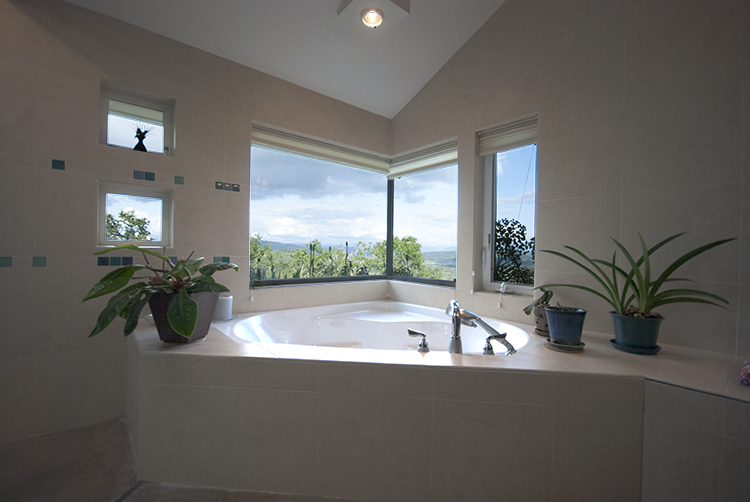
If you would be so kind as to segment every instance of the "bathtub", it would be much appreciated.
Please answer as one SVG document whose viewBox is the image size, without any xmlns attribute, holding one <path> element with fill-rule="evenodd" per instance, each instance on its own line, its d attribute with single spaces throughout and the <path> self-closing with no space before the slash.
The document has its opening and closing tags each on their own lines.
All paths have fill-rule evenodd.
<svg viewBox="0 0 750 502">
<path fill-rule="evenodd" d="M 215 327 L 234 340 L 241 343 L 287 344 L 341 348 L 346 349 L 417 350 L 420 338 L 407 336 L 407 328 L 425 333 L 431 351 L 447 351 L 451 332 L 451 322 L 444 310 L 394 301 L 373 301 L 367 302 L 275 311 L 259 314 L 240 315 L 230 321 L 212 323 Z M 461 335 L 464 354 L 481 354 L 489 333 L 478 327 L 461 326 Z M 506 338 L 518 351 L 528 343 L 529 335 L 522 329 L 495 319 L 484 318 L 485 322 L 501 333 L 507 333 Z M 506 349 L 495 341 L 493 345 L 497 354 L 504 353 Z"/>
</svg>

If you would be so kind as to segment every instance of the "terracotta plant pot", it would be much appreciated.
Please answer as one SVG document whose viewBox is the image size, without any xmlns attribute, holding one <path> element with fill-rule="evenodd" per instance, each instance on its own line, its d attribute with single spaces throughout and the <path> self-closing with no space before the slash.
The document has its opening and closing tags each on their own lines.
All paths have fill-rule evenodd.
<svg viewBox="0 0 750 502">
<path fill-rule="evenodd" d="M 195 328 L 189 339 L 175 332 L 170 325 L 167 315 L 167 311 L 171 298 L 175 294 L 165 293 L 161 292 L 153 295 L 149 300 L 149 304 L 160 339 L 164 342 L 171 343 L 190 343 L 202 339 L 207 335 L 214 312 L 218 301 L 219 293 L 198 293 L 191 295 L 191 299 L 197 303 L 198 307 L 198 316 Z"/>
</svg>

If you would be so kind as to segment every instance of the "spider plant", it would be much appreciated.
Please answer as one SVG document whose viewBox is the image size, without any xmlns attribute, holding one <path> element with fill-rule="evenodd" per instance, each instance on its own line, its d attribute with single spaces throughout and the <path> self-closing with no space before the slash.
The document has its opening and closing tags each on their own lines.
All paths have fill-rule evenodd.
<svg viewBox="0 0 750 502">
<path fill-rule="evenodd" d="M 553 295 L 553 291 L 546 290 L 544 286 L 540 286 L 539 289 L 544 293 L 540 297 L 536 299 L 530 304 L 526 306 L 523 310 L 526 315 L 531 315 L 533 312 L 535 307 L 548 305 Z"/>
<path fill-rule="evenodd" d="M 547 284 L 537 288 L 568 287 L 589 292 L 605 300 L 618 315 L 630 315 L 638 317 L 660 317 L 652 311 L 659 306 L 674 303 L 699 303 L 725 307 L 719 303 L 728 304 L 727 300 L 717 295 L 696 289 L 678 288 L 661 290 L 667 283 L 682 281 L 695 282 L 688 279 L 672 278 L 672 274 L 689 260 L 713 248 L 737 239 L 733 238 L 719 240 L 699 247 L 683 255 L 671 264 L 658 276 L 653 274 L 650 258 L 653 253 L 668 243 L 685 234 L 682 232 L 666 238 L 649 249 L 640 233 L 641 255 L 637 260 L 620 242 L 613 238 L 616 248 L 610 261 L 590 258 L 578 249 L 570 246 L 565 246 L 574 256 L 551 250 L 541 250 L 567 260 L 581 268 L 594 278 L 601 288 L 601 291 L 586 286 L 573 284 Z M 627 271 L 616 264 L 618 248 L 631 268 Z"/>
<path fill-rule="evenodd" d="M 113 251 L 126 249 L 142 252 L 146 265 L 125 265 L 111 271 L 96 283 L 82 301 L 99 297 L 120 290 L 117 294 L 110 298 L 107 305 L 98 317 L 97 323 L 89 337 L 96 335 L 106 328 L 118 316 L 126 320 L 123 331 L 126 336 L 133 332 L 137 324 L 142 310 L 154 294 L 163 293 L 172 295 L 167 312 L 169 323 L 173 330 L 187 339 L 194 331 L 198 316 L 198 307 L 195 301 L 190 298 L 191 294 L 206 292 L 229 292 L 228 288 L 216 282 L 212 276 L 217 271 L 231 269 L 238 270 L 238 266 L 231 263 L 211 263 L 203 265 L 204 258 L 191 259 L 192 254 L 187 259 L 179 260 L 174 263 L 168 257 L 154 251 L 131 244 L 125 244 L 103 250 L 95 254 L 103 254 Z M 147 255 L 153 256 L 163 261 L 161 268 L 154 267 L 148 261 Z M 153 272 L 151 276 L 134 278 L 135 273 L 142 270 Z M 137 282 L 128 285 L 131 279 L 141 279 Z"/>
</svg>

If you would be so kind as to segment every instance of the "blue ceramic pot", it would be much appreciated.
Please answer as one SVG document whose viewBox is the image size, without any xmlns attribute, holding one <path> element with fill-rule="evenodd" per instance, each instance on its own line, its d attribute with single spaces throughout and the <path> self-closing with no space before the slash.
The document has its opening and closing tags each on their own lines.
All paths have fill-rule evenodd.
<svg viewBox="0 0 750 502">
<path fill-rule="evenodd" d="M 659 328 L 663 318 L 641 318 L 630 316 L 619 315 L 614 312 L 610 312 L 612 317 L 616 344 L 625 347 L 648 350 L 656 348 Z"/>
<path fill-rule="evenodd" d="M 580 345 L 583 326 L 587 310 L 577 308 L 573 309 L 548 306 L 545 306 L 551 341 L 571 345 Z"/>
</svg>

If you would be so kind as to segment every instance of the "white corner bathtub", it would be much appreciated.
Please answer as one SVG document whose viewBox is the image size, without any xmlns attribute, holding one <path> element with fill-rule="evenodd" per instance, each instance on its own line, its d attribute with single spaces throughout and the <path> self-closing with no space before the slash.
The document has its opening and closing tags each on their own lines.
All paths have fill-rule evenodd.
<svg viewBox="0 0 750 502">
<path fill-rule="evenodd" d="M 245 314 L 226 322 L 213 322 L 214 326 L 235 341 L 332 347 L 417 351 L 420 338 L 407 336 L 407 328 L 425 333 L 431 351 L 447 351 L 451 332 L 451 319 L 440 309 L 393 301 L 364 302 L 275 311 L 259 314 Z M 464 354 L 481 354 L 489 333 L 478 327 L 461 326 L 461 335 Z M 483 318 L 488 324 L 501 333 L 507 333 L 506 339 L 518 350 L 528 343 L 529 335 L 522 329 L 495 319 Z M 501 344 L 493 343 L 496 353 L 501 354 L 506 350 Z"/>
</svg>

